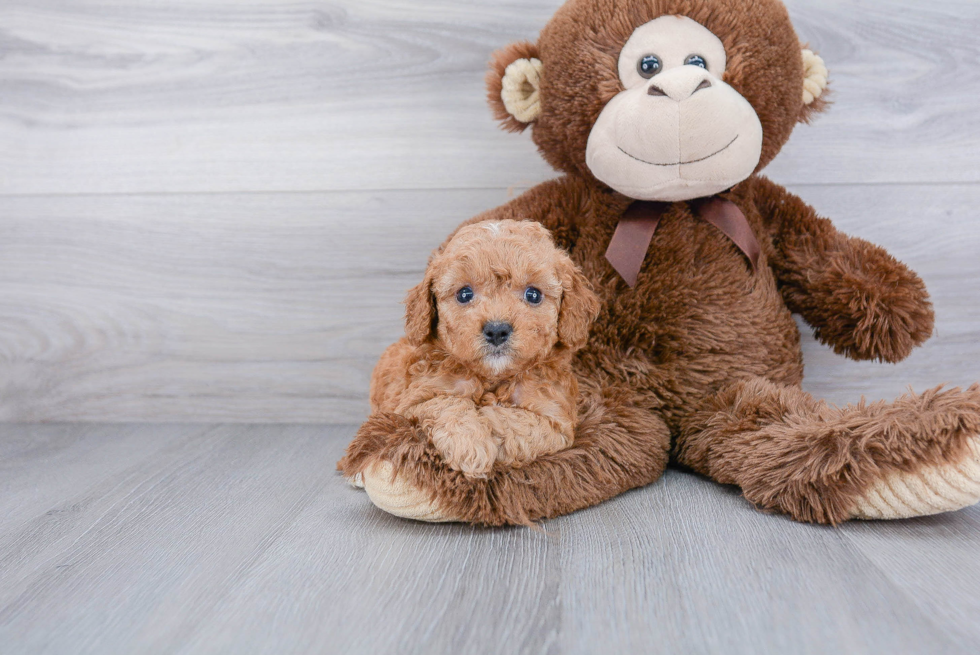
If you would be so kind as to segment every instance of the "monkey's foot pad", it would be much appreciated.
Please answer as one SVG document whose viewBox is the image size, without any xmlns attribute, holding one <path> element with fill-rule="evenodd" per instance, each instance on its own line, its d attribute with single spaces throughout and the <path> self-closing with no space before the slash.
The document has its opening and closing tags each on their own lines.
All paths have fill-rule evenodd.
<svg viewBox="0 0 980 655">
<path fill-rule="evenodd" d="M 915 473 L 894 473 L 876 483 L 858 503 L 852 512 L 852 518 L 872 520 L 877 519 L 899 519 L 930 515 L 959 510 L 977 504 L 980 499 L 980 435 L 970 441 L 967 455 L 960 462 L 927 468 Z"/>
<path fill-rule="evenodd" d="M 392 463 L 380 461 L 365 472 L 360 480 L 372 503 L 385 512 L 402 518 L 433 523 L 452 522 L 456 520 L 448 515 L 423 492 L 395 474 Z"/>
</svg>

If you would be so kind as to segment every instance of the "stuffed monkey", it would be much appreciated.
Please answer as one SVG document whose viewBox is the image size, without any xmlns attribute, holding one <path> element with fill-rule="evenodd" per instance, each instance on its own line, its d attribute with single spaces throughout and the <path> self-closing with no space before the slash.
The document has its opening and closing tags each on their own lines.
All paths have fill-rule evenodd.
<svg viewBox="0 0 980 655">
<path fill-rule="evenodd" d="M 800 199 L 759 174 L 787 142 L 794 127 L 824 109 L 827 71 L 819 57 L 802 46 L 779 0 L 569 0 L 546 26 L 537 43 L 518 43 L 495 54 L 488 79 L 491 106 L 508 131 L 529 130 L 542 155 L 562 175 L 473 220 L 534 220 L 546 226 L 586 274 L 602 302 L 602 311 L 574 365 L 580 388 L 578 427 L 573 447 L 520 467 L 499 466 L 484 480 L 472 480 L 446 467 L 420 425 L 395 414 L 374 414 L 360 430 L 339 467 L 350 477 L 361 476 L 373 502 L 392 514 L 432 521 L 463 521 L 486 525 L 523 524 L 576 511 L 658 479 L 669 462 L 742 489 L 745 498 L 761 510 L 784 513 L 799 521 L 835 524 L 851 519 L 894 519 L 957 510 L 980 500 L 980 388 L 937 390 L 888 402 L 834 408 L 803 392 L 800 335 L 791 313 L 799 313 L 823 343 L 854 360 L 900 361 L 933 334 L 933 311 L 922 279 L 880 247 L 842 233 Z"/>
</svg>

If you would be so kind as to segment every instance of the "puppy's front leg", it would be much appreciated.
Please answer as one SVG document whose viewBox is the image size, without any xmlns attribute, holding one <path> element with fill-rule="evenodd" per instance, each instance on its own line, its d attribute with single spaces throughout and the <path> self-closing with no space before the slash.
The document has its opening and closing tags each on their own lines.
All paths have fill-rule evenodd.
<svg viewBox="0 0 980 655">
<path fill-rule="evenodd" d="M 416 416 L 428 433 L 434 446 L 442 453 L 448 465 L 472 478 L 486 478 L 498 457 L 500 442 L 492 433 L 489 422 L 480 413 L 472 400 L 453 396 L 439 396 L 414 407 L 408 414 Z"/>
<path fill-rule="evenodd" d="M 558 452 L 572 445 L 573 433 L 571 421 L 565 426 L 550 418 L 519 407 L 487 406 L 480 410 L 489 422 L 494 436 L 501 444 L 497 459 L 507 465 L 524 464 L 532 461 L 543 455 Z"/>
</svg>

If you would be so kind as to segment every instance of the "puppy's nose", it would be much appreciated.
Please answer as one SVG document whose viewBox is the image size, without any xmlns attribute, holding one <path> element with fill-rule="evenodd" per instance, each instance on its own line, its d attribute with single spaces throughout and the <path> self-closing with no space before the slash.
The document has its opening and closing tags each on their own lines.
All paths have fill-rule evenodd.
<svg viewBox="0 0 980 655">
<path fill-rule="evenodd" d="M 483 329 L 483 333 L 487 341 L 494 346 L 499 346 L 507 342 L 513 332 L 513 328 L 511 324 L 503 322 L 489 322 L 484 325 Z"/>
</svg>

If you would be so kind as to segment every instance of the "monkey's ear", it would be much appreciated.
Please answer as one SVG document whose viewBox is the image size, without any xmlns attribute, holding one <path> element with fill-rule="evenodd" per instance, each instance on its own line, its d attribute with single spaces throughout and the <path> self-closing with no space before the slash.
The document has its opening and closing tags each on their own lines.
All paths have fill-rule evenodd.
<svg viewBox="0 0 980 655">
<path fill-rule="evenodd" d="M 524 130 L 539 117 L 541 111 L 540 96 L 540 85 L 543 67 L 538 55 L 538 47 L 530 42 L 521 42 L 510 45 L 494 53 L 487 76 L 488 100 L 496 118 L 501 121 L 503 129 L 514 132 L 520 132 Z"/>
<path fill-rule="evenodd" d="M 829 85 L 829 72 L 822 58 L 811 50 L 804 48 L 802 54 L 804 69 L 803 96 L 803 109 L 800 121 L 809 122 L 813 116 L 826 108 L 827 102 L 822 98 Z"/>
<path fill-rule="evenodd" d="M 413 346 L 420 346 L 435 336 L 437 321 L 437 310 L 432 288 L 433 276 L 428 271 L 424 280 L 408 292 L 405 302 L 406 307 L 405 326 L 406 337 Z"/>
<path fill-rule="evenodd" d="M 567 255 L 563 255 L 563 270 L 561 275 L 563 292 L 558 321 L 558 333 L 559 341 L 571 350 L 576 351 L 584 347 L 587 343 L 591 328 L 601 309 L 600 301 L 592 289 L 588 280 L 575 266 Z"/>
</svg>

